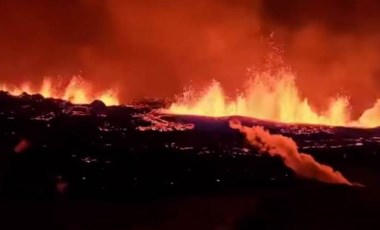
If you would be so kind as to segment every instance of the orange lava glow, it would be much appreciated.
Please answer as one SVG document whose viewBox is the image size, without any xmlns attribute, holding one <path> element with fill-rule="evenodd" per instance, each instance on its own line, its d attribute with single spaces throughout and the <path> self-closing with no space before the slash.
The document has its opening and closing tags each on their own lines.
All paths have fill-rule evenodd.
<svg viewBox="0 0 380 230">
<path fill-rule="evenodd" d="M 30 94 L 40 94 L 46 98 L 57 98 L 67 100 L 75 104 L 87 104 L 97 99 L 103 101 L 107 106 L 118 105 L 120 104 L 117 95 L 117 91 L 113 89 L 109 89 L 105 91 L 98 93 L 93 93 L 91 85 L 86 82 L 79 76 L 74 76 L 70 81 L 65 87 L 57 87 L 51 78 L 45 78 L 39 88 L 34 88 L 28 83 L 24 83 L 19 86 L 10 85 L 6 84 L 0 84 L 0 90 L 5 91 L 11 94 L 16 96 L 20 95 L 24 92 Z"/>
<path fill-rule="evenodd" d="M 223 90 L 221 84 L 215 81 L 204 91 L 200 93 L 195 93 L 191 90 L 187 90 L 177 101 L 170 106 L 167 112 L 175 114 L 208 116 L 215 117 L 238 115 L 280 122 L 291 123 L 319 124 L 333 126 L 374 127 L 380 126 L 380 100 L 371 108 L 365 111 L 359 119 L 355 120 L 351 119 L 349 101 L 347 97 L 338 97 L 330 99 L 326 110 L 321 112 L 313 108 L 309 103 L 307 98 L 302 98 L 298 89 L 295 83 L 295 75 L 291 72 L 287 70 L 282 70 L 275 74 L 268 72 L 256 73 L 248 82 L 246 89 L 240 94 L 233 98 L 228 98 Z"/>
</svg>

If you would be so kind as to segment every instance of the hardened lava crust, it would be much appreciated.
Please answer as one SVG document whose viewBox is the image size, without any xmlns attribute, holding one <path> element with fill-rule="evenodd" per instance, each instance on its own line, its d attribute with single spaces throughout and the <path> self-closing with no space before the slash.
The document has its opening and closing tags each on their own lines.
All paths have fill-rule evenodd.
<svg viewBox="0 0 380 230">
<path fill-rule="evenodd" d="M 6 196 L 54 197 L 58 194 L 75 197 L 127 197 L 131 194 L 180 193 L 228 188 L 257 188 L 290 187 L 312 182 L 300 179 L 277 158 L 272 158 L 259 152 L 247 144 L 242 135 L 229 127 L 231 117 L 215 118 L 166 114 L 161 108 L 165 107 L 165 102 L 158 100 L 144 101 L 122 106 L 106 106 L 99 100 L 87 105 L 75 105 L 63 100 L 46 99 L 41 96 L 24 94 L 16 97 L 1 91 L 0 96 L 0 150 L 2 154 L 2 185 Z M 249 126 L 258 124 L 273 133 L 290 137 L 297 143 L 300 152 L 311 154 L 317 161 L 328 164 L 351 179 L 367 186 L 375 185 L 379 178 L 380 152 L 380 129 L 361 129 L 300 124 L 284 124 L 243 117 L 232 117 Z"/>
</svg>

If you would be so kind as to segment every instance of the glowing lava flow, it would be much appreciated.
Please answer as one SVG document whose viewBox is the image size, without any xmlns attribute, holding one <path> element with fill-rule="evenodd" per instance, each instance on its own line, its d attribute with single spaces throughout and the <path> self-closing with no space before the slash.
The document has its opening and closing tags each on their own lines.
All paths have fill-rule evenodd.
<svg viewBox="0 0 380 230">
<path fill-rule="evenodd" d="M 64 88 L 54 86 L 53 81 L 49 78 L 45 78 L 42 83 L 41 87 L 37 90 L 27 83 L 22 84 L 20 87 L 4 84 L 0 84 L 0 90 L 8 92 L 12 95 L 16 96 L 20 95 L 24 92 L 30 94 L 40 94 L 46 98 L 57 98 L 67 100 L 75 104 L 86 104 L 90 103 L 96 99 L 103 101 L 107 106 L 114 105 L 120 105 L 117 95 L 117 91 L 112 89 L 107 90 L 100 93 L 94 94 L 91 89 L 91 86 L 87 83 L 79 76 L 74 76 L 66 87 L 62 87 Z"/>
<path fill-rule="evenodd" d="M 268 154 L 273 157 L 277 156 L 281 158 L 286 166 L 290 168 L 298 175 L 303 178 L 312 179 L 327 183 L 332 183 L 352 185 L 356 185 L 360 186 L 362 185 L 350 183 L 340 172 L 336 171 L 330 166 L 317 162 L 311 155 L 299 152 L 297 144 L 291 138 L 276 134 L 271 134 L 262 127 L 258 126 L 250 127 L 244 126 L 237 120 L 230 120 L 230 127 L 239 131 L 244 134 L 246 139 L 253 147 L 257 148 L 260 152 Z"/>
<path fill-rule="evenodd" d="M 274 77 L 269 71 L 256 74 L 248 83 L 244 93 L 231 100 L 227 98 L 219 82 L 214 81 L 209 88 L 200 94 L 195 94 L 190 90 L 184 93 L 182 97 L 176 102 L 171 105 L 167 111 L 174 114 L 195 115 L 218 117 L 236 115 L 246 116 L 261 119 L 290 123 L 321 124 L 325 125 L 338 126 L 375 127 L 380 125 L 380 100 L 376 103 L 374 107 L 364 112 L 362 116 L 356 121 L 350 118 L 349 104 L 347 97 L 339 97 L 331 99 L 327 110 L 320 113 L 313 109 L 308 100 L 301 97 L 295 83 L 295 78 L 294 74 L 287 70 L 283 70 L 276 73 Z"/>
</svg>

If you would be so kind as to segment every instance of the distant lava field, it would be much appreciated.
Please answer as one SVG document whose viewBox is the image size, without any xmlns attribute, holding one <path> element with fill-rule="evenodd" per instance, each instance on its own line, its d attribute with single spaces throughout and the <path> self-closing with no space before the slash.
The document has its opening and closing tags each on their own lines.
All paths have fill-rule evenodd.
<svg viewBox="0 0 380 230">
<path fill-rule="evenodd" d="M 66 196 L 71 197 L 100 197 L 104 198 L 127 197 L 131 194 L 156 194 L 186 193 L 228 188 L 257 188 L 290 187 L 305 183 L 319 183 L 299 178 L 292 170 L 285 166 L 279 157 L 271 157 L 262 153 L 249 145 L 242 135 L 229 127 L 231 117 L 215 118 L 193 116 L 162 114 L 159 108 L 164 105 L 159 101 L 147 101 L 126 106 L 106 106 L 99 100 L 87 105 L 75 105 L 63 100 L 46 99 L 38 95 L 23 95 L 16 97 L 1 91 L 0 98 L 0 149 L 3 159 L 2 185 L 7 196 L 46 197 Z M 310 125 L 277 123 L 241 117 L 233 117 L 248 126 L 259 125 L 274 134 L 279 134 L 293 139 L 297 144 L 300 152 L 308 153 L 321 163 L 329 165 L 343 174 L 350 180 L 369 187 L 375 186 L 379 178 L 380 150 L 380 129 L 364 129 Z"/>
</svg>

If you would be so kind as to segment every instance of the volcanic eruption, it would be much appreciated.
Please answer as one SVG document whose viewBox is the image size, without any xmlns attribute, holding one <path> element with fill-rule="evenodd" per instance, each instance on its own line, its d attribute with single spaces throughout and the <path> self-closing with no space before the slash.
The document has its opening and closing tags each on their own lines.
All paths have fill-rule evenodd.
<svg viewBox="0 0 380 230">
<path fill-rule="evenodd" d="M 10 84 L 4 83 L 0 83 L 0 90 L 4 91 L 16 96 L 23 94 L 21 93 L 34 94 L 39 94 L 46 98 L 53 98 L 66 100 L 76 104 L 88 104 L 97 99 L 110 106 L 113 105 L 119 105 L 119 101 L 116 89 L 109 89 L 102 92 L 94 93 L 91 88 L 91 84 L 87 82 L 80 76 L 74 76 L 66 85 L 62 85 L 62 84 L 59 80 L 51 78 L 44 78 L 43 81 L 39 87 L 33 87 L 30 83 L 26 82 L 18 86 Z"/>
<path fill-rule="evenodd" d="M 191 88 L 187 90 L 179 97 L 167 108 L 162 108 L 160 111 L 164 113 L 184 115 L 194 115 L 214 117 L 224 117 L 237 115 L 277 122 L 304 124 L 308 124 L 370 128 L 380 126 L 380 99 L 370 108 L 366 110 L 356 119 L 351 118 L 350 109 L 349 97 L 345 96 L 339 96 L 332 98 L 326 100 L 326 109 L 323 111 L 319 111 L 312 106 L 307 98 L 302 97 L 296 83 L 296 74 L 286 67 L 281 67 L 275 71 L 272 69 L 257 71 L 251 71 L 247 81 L 244 84 L 243 90 L 234 97 L 228 97 L 224 91 L 222 84 L 215 80 L 204 91 L 194 92 Z M 67 100 L 76 104 L 87 104 L 97 99 L 103 101 L 107 106 L 116 105 L 120 105 L 120 101 L 117 89 L 109 89 L 99 92 L 93 92 L 90 83 L 86 82 L 81 76 L 75 76 L 65 85 L 59 84 L 51 78 L 44 78 L 40 87 L 34 87 L 26 82 L 18 86 L 4 83 L 0 84 L 0 90 L 8 92 L 12 95 L 20 95 L 24 92 L 30 94 L 40 94 L 46 98 L 57 98 Z"/>
<path fill-rule="evenodd" d="M 380 175 L 380 1 L 370 0 L 292 0 L 212 0 L 202 1 L 186 0 L 164 1 L 140 0 L 39 0 L 30 1 L 0 0 L 0 193 L 1 207 L 5 209 L 0 229 L 17 229 L 13 225 L 26 224 L 21 229 L 45 229 L 41 224 L 47 223 L 46 229 L 154 229 L 298 229 L 359 229 L 372 228 L 380 209 L 379 187 Z M 363 223 L 356 222 L 356 217 L 362 217 Z M 9 220 L 12 227 L 2 227 Z"/>
<path fill-rule="evenodd" d="M 341 174 L 318 162 L 316 157 L 298 152 L 296 141 L 300 148 L 325 149 L 365 146 L 378 142 L 376 127 L 380 126 L 380 98 L 374 103 L 369 101 L 378 97 L 376 84 L 378 56 L 377 37 L 350 25 L 362 25 L 349 22 L 350 30 L 345 30 L 346 21 L 333 20 L 323 4 L 304 8 L 302 2 L 282 5 L 271 1 L 211 1 L 195 3 L 188 0 L 183 0 L 165 5 L 153 1 L 133 2 L 116 0 L 108 1 L 92 1 L 80 0 L 64 6 L 51 2 L 24 12 L 19 10 L 27 7 L 22 3 L 7 2 L 1 16 L 10 18 L 9 23 L 0 22 L 5 32 L 14 36 L 0 36 L 0 45 L 5 44 L 0 60 L 4 67 L 0 68 L 0 90 L 9 94 L 2 94 L 4 125 L 8 121 L 27 122 L 38 127 L 43 123 L 43 133 L 58 124 L 56 132 L 60 133 L 72 121 L 74 131 L 78 125 L 92 131 L 78 139 L 95 134 L 100 136 L 83 145 L 92 146 L 103 141 L 110 132 L 116 140 L 122 139 L 125 143 L 117 144 L 124 152 L 145 151 L 152 146 L 172 151 L 193 150 L 198 153 L 225 152 L 236 157 L 235 148 L 239 149 L 238 154 L 249 155 L 250 151 L 237 144 L 226 121 L 232 116 L 252 120 L 255 128 L 250 129 L 237 123 L 231 126 L 248 135 L 252 133 L 261 140 L 250 140 L 251 144 L 272 155 L 281 155 L 286 165 L 298 175 L 331 183 L 353 184 Z M 217 136 L 204 147 L 202 140 L 189 141 L 197 135 Z M 46 77 L 38 82 L 36 76 L 71 76 L 76 72 L 84 73 L 66 81 L 53 77 Z M 185 91 L 178 97 L 174 97 L 180 87 L 194 81 L 196 86 Z M 71 103 L 59 103 L 55 100 L 44 100 L 39 97 L 28 97 L 27 94 L 39 94 L 46 98 L 62 99 Z M 315 23 L 312 13 L 325 16 L 321 23 Z M 28 132 L 15 125 L 19 130 L 6 131 L 4 135 Z M 47 20 L 53 8 L 65 9 L 56 13 L 51 21 Z M 21 141 L 15 152 L 29 151 Z M 199 85 L 207 83 L 212 76 L 216 78 L 201 91 Z M 345 10 L 333 3 L 326 8 Z M 283 15 L 283 7 L 293 14 Z M 124 137 L 138 140 L 131 144 Z M 152 100 L 139 102 L 148 95 Z M 150 134 L 160 141 L 150 141 Z M 106 106 L 101 103 L 91 104 L 95 100 L 101 100 Z M 358 3 L 358 12 L 350 13 L 360 15 L 361 9 Z M 219 142 L 221 138 L 229 145 L 225 146 Z M 180 135 L 178 139 L 171 137 L 172 133 Z M 93 162 L 86 155 L 85 162 Z M 224 137 L 218 136 L 220 129 Z M 37 148 L 38 144 L 29 145 Z M 243 73 L 248 66 L 247 74 Z"/>
<path fill-rule="evenodd" d="M 379 102 L 375 103 L 373 107 L 365 110 L 357 120 L 351 118 L 350 113 L 350 106 L 348 97 L 341 96 L 334 98 L 326 99 L 327 108 L 322 113 L 311 106 L 308 99 L 301 96 L 295 81 L 296 77 L 295 73 L 286 68 L 282 68 L 274 74 L 271 70 L 260 72 L 254 72 L 246 83 L 243 92 L 232 98 L 228 97 L 223 90 L 222 86 L 218 81 L 213 81 L 210 86 L 202 92 L 194 92 L 190 90 L 184 92 L 182 97 L 181 97 L 169 107 L 168 112 L 176 114 L 186 114 L 217 117 L 222 117 L 236 115 L 251 117 L 278 122 L 293 123 L 315 124 L 337 126 L 375 127 L 380 126 L 380 106 Z"/>
</svg>

